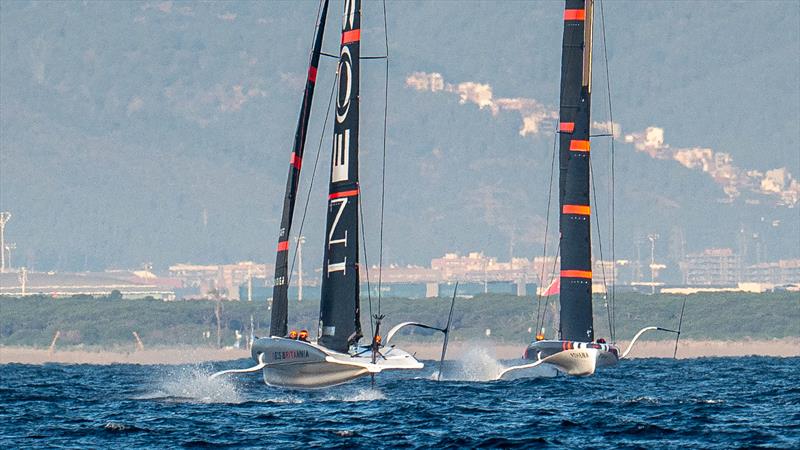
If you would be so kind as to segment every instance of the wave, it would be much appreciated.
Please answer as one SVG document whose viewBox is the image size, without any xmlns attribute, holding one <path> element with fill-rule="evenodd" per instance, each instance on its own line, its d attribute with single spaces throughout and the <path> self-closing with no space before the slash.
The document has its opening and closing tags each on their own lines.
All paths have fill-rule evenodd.
<svg viewBox="0 0 800 450">
<path fill-rule="evenodd" d="M 201 366 L 184 366 L 170 369 L 160 375 L 155 384 L 155 390 L 136 397 L 139 400 L 156 400 L 183 401 L 205 403 L 241 403 L 245 401 L 242 397 L 235 384 L 227 377 L 209 378 L 212 372 Z"/>
<path fill-rule="evenodd" d="M 374 388 L 369 388 L 365 389 L 359 389 L 354 391 L 348 390 L 344 392 L 339 392 L 332 394 L 328 394 L 319 400 L 324 401 L 347 402 L 365 402 L 386 400 L 386 395 L 381 390 Z"/>
<path fill-rule="evenodd" d="M 495 350 L 480 344 L 476 344 L 469 350 L 454 361 L 448 361 L 442 369 L 441 381 L 456 381 L 483 382 L 496 380 L 502 370 L 515 364 L 505 364 L 495 357 Z M 520 372 L 518 377 L 509 379 L 552 377 L 556 375 L 556 371 L 548 367 L 541 366 L 536 368 Z M 437 380 L 439 376 L 439 368 L 431 374 L 430 379 Z"/>
</svg>

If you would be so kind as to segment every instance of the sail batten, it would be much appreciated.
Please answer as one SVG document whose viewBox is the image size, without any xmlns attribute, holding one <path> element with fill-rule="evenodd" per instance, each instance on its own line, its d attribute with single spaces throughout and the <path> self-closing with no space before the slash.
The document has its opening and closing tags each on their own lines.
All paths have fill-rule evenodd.
<svg viewBox="0 0 800 450">
<path fill-rule="evenodd" d="M 592 0 L 566 0 L 565 4 L 562 55 L 559 137 L 559 201 L 561 213 L 559 222 L 561 234 L 560 243 L 561 260 L 560 283 L 560 339 L 573 341 L 594 341 L 591 296 L 592 279 L 591 264 L 590 207 L 590 160 L 591 44 Z"/>
<path fill-rule="evenodd" d="M 359 298 L 359 188 L 358 165 L 359 135 L 359 109 L 361 0 L 345 0 L 339 63 L 338 68 L 338 91 L 336 97 L 334 135 L 332 153 L 321 293 L 319 343 L 332 350 L 344 352 L 361 337 Z"/>
<path fill-rule="evenodd" d="M 328 0 L 324 0 L 321 11 L 309 64 L 308 74 L 289 163 L 289 170 L 282 212 L 280 232 L 277 246 L 270 328 L 270 336 L 287 336 L 288 320 L 288 269 L 289 239 L 293 218 L 308 126 L 316 81 L 328 7 Z"/>
</svg>

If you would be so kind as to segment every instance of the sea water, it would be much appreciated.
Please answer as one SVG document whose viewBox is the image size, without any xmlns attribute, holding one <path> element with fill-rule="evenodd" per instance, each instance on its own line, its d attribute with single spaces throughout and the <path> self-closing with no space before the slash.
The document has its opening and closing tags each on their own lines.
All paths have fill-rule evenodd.
<svg viewBox="0 0 800 450">
<path fill-rule="evenodd" d="M 460 361 L 448 362 L 437 382 L 438 363 L 428 361 L 423 371 L 384 373 L 372 380 L 368 377 L 343 386 L 315 391 L 291 391 L 265 386 L 258 373 L 208 379 L 208 375 L 219 369 L 248 367 L 250 360 L 191 366 L 118 365 L 0 365 L 0 448 L 62 447 L 73 448 L 136 448 L 213 447 L 291 448 L 310 446 L 372 448 L 415 447 L 660 448 L 800 448 L 800 358 L 741 357 L 680 360 L 642 359 L 627 361 L 584 378 L 549 376 L 509 381 L 488 381 L 501 365 L 480 351 Z"/>
</svg>

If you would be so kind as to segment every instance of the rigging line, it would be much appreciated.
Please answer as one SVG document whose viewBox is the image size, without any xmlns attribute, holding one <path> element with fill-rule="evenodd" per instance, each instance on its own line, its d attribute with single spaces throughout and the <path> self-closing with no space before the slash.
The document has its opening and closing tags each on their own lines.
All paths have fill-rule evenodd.
<svg viewBox="0 0 800 450">
<path fill-rule="evenodd" d="M 321 18 L 322 6 L 325 0 L 320 0 L 318 6 L 318 10 L 316 16 L 316 21 L 311 41 L 311 45 L 309 51 L 309 66 L 313 56 L 314 50 L 314 46 L 316 38 L 317 31 L 319 27 Z"/>
<path fill-rule="evenodd" d="M 609 113 L 609 120 L 611 124 L 611 213 L 611 259 L 616 265 L 615 252 L 615 144 L 614 127 L 612 101 L 610 78 L 610 72 L 608 60 L 604 12 L 604 1 L 600 0 L 601 23 L 604 61 L 605 65 L 607 88 L 607 94 Z M 611 308 L 612 324 L 611 337 L 613 343 L 615 341 L 616 333 L 615 302 L 615 297 L 616 285 L 612 283 L 611 298 Z"/>
<path fill-rule="evenodd" d="M 540 324 L 539 328 L 544 328 L 546 320 L 546 317 L 549 306 L 550 301 L 552 296 L 548 296 L 545 302 L 545 306 L 543 312 L 541 326 Z M 556 268 L 557 264 L 560 254 L 560 244 L 557 249 L 556 255 L 554 259 L 553 267 L 551 273 L 551 277 L 554 278 L 556 274 Z M 561 295 L 559 289 L 559 296 Z"/>
<path fill-rule="evenodd" d="M 363 206 L 361 198 L 359 194 L 358 199 L 359 213 L 361 224 L 361 233 L 363 250 L 365 273 L 367 285 L 367 289 L 370 321 L 371 333 L 372 338 L 374 342 L 375 330 L 375 323 L 372 321 L 378 319 L 373 314 L 373 310 L 371 294 L 371 289 L 369 273 L 369 267 L 367 255 L 366 237 L 365 239 L 366 231 L 366 227 L 364 221 L 364 215 Z"/>
<path fill-rule="evenodd" d="M 602 237 L 600 228 L 599 207 L 595 207 L 593 212 L 594 214 L 596 227 L 597 231 L 599 252 L 600 254 L 600 263 L 604 289 L 607 293 L 608 291 L 602 247 Z M 593 199 L 596 206 L 599 205 L 597 198 L 597 192 L 595 184 L 595 178 L 593 174 L 593 162 L 590 158 L 590 175 Z M 608 319 L 609 336 L 610 338 L 612 325 L 611 312 L 610 303 L 606 301 L 606 307 Z"/>
<path fill-rule="evenodd" d="M 546 213 L 546 221 L 544 239 L 542 256 L 546 259 L 547 243 L 549 228 L 549 221 L 551 206 L 553 182 L 554 177 L 556 149 L 559 135 L 559 132 L 554 132 L 553 147 L 549 185 L 547 200 L 548 198 Z M 542 295 L 545 291 L 541 290 L 537 294 L 537 317 L 536 322 L 538 331 L 538 327 L 540 316 L 540 312 Z M 543 260 L 540 281 L 540 285 L 544 283 L 545 269 L 545 265 Z"/>
<path fill-rule="evenodd" d="M 333 54 L 325 52 L 319 52 L 319 55 L 337 59 L 337 61 L 340 57 L 340 56 Z"/>
<path fill-rule="evenodd" d="M 329 101 L 326 110 L 325 118 L 315 158 L 310 181 L 297 236 L 302 236 L 302 233 L 307 215 L 308 208 L 313 187 L 316 173 L 321 152 L 321 146 L 322 146 L 328 121 L 330 114 L 332 103 L 338 80 L 338 72 L 337 75 L 334 79 L 331 88 L 331 92 L 329 96 Z M 297 257 L 297 251 L 301 241 L 298 239 L 295 245 L 291 266 L 288 274 L 287 275 L 287 286 L 291 284 L 291 279 Z"/>
<path fill-rule="evenodd" d="M 383 0 L 383 16 L 384 28 L 386 61 L 385 66 L 385 84 L 384 103 L 383 138 L 382 170 L 381 183 L 380 226 L 379 238 L 378 293 L 378 315 L 381 314 L 382 284 L 383 245 L 384 223 L 385 199 L 386 160 L 387 138 L 388 97 L 389 71 L 389 61 L 388 30 L 387 23 L 386 4 L 385 0 Z"/>
</svg>

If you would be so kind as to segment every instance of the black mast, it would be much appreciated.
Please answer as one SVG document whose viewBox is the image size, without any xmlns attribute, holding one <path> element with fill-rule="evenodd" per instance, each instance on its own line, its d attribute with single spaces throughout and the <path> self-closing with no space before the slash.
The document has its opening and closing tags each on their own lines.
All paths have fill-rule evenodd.
<svg viewBox="0 0 800 450">
<path fill-rule="evenodd" d="M 560 279 L 560 339 L 585 342 L 594 340 L 592 313 L 592 284 L 589 187 L 590 179 L 590 117 L 592 12 L 593 0 L 565 0 L 559 129 L 560 135 L 559 169 L 560 240 L 561 264 Z"/>
<path fill-rule="evenodd" d="M 326 230 L 321 293 L 319 344 L 336 351 L 345 352 L 361 337 L 359 298 L 359 230 L 358 225 L 359 193 L 358 170 L 359 106 L 359 73 L 361 0 L 345 0 L 340 57 L 338 68 L 338 87 L 329 191 L 329 199 Z"/>
<path fill-rule="evenodd" d="M 288 310 L 288 256 L 289 240 L 297 193 L 303 155 L 315 85 L 328 7 L 328 0 L 324 0 L 316 33 L 308 71 L 308 75 L 291 155 L 282 213 L 280 233 L 277 246 L 270 331 L 271 336 L 286 336 L 287 332 Z"/>
</svg>

